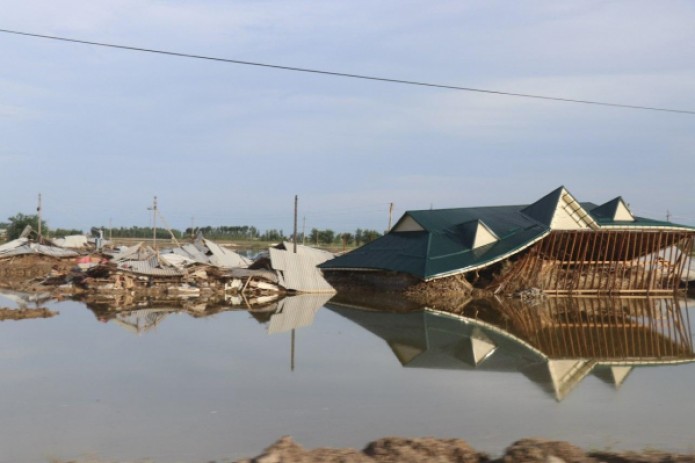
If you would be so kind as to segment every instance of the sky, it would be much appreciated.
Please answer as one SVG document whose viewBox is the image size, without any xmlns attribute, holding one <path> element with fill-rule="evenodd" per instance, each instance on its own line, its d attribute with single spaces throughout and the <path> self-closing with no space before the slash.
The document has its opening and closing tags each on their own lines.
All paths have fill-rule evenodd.
<svg viewBox="0 0 695 463">
<path fill-rule="evenodd" d="M 604 107 L 350 79 L 129 51 L 0 33 L 0 221 L 17 213 L 34 214 L 40 192 L 48 227 L 88 229 L 92 226 L 150 226 L 153 196 L 166 222 L 175 228 L 206 225 L 248 225 L 292 231 L 294 195 L 299 195 L 299 227 L 352 231 L 358 228 L 386 229 L 390 202 L 394 204 L 394 222 L 405 210 L 530 203 L 563 184 L 579 200 L 600 204 L 621 195 L 636 215 L 664 219 L 668 210 L 674 222 L 695 224 L 691 187 L 695 165 L 695 115 Z M 446 1 L 425 1 L 135 0 L 0 0 L 0 29 L 238 60 L 528 94 L 695 111 L 695 3 L 688 1 Z"/>
</svg>

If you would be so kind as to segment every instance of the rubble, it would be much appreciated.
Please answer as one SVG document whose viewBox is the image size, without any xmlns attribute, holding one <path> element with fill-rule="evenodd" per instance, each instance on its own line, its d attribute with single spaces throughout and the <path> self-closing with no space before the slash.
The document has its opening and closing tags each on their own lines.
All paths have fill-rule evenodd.
<svg viewBox="0 0 695 463">
<path fill-rule="evenodd" d="M 333 289 L 323 278 L 316 266 L 334 256 L 330 253 L 299 245 L 297 252 L 289 251 L 291 244 L 286 243 L 268 251 L 268 258 L 262 258 L 254 262 L 199 235 L 194 241 L 174 248 L 156 250 L 142 243 L 110 250 L 77 250 L 33 242 L 28 238 L 17 239 L 0 246 L 0 287 L 32 292 L 48 291 L 55 296 L 64 295 L 94 294 L 111 295 L 124 293 L 139 297 L 206 298 L 217 298 L 231 304 L 252 307 L 267 305 L 287 294 L 302 293 L 334 293 Z"/>
</svg>

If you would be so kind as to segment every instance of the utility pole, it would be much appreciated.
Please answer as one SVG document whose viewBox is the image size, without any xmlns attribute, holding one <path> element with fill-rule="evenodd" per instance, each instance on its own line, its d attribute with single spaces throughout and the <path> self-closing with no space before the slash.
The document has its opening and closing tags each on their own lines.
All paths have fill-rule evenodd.
<svg viewBox="0 0 695 463">
<path fill-rule="evenodd" d="M 295 195 L 294 204 L 294 223 L 293 244 L 293 251 L 296 255 L 297 251 L 297 227 L 298 205 L 298 195 Z"/>
<path fill-rule="evenodd" d="M 302 234 L 302 245 L 305 245 L 306 240 L 305 231 L 306 218 L 307 217 L 303 216 Z"/>
<path fill-rule="evenodd" d="M 113 242 L 112 241 L 112 218 L 109 218 L 109 241 Z"/>
<path fill-rule="evenodd" d="M 157 231 L 157 196 L 154 196 L 152 211 L 153 209 L 153 247 L 156 252 L 157 248 L 157 235 L 156 237 Z"/>
<path fill-rule="evenodd" d="M 42 242 L 42 196 L 39 192 L 38 197 L 37 215 L 38 217 L 38 241 L 40 245 Z"/>
<path fill-rule="evenodd" d="M 671 215 L 670 210 L 667 210 L 666 216 L 666 220 L 667 222 L 671 222 Z"/>
<path fill-rule="evenodd" d="M 389 204 L 388 224 L 387 232 L 389 232 L 391 230 L 392 224 L 392 216 L 394 205 L 394 203 L 392 202 L 390 203 Z"/>
</svg>

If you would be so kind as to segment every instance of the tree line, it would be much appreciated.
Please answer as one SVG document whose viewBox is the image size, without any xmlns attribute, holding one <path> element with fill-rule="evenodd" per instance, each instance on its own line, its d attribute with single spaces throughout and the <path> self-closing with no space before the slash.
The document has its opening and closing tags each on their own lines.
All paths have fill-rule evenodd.
<svg viewBox="0 0 695 463">
<path fill-rule="evenodd" d="M 8 240 L 18 239 L 28 225 L 34 232 L 38 232 L 39 226 L 39 220 L 38 215 L 27 215 L 19 213 L 14 216 L 8 218 L 8 222 L 0 222 L 0 230 L 4 230 L 4 237 Z M 41 232 L 44 237 L 64 237 L 69 235 L 82 234 L 82 230 L 72 229 L 65 229 L 61 228 L 51 229 L 47 226 L 46 221 L 41 220 Z"/>
<path fill-rule="evenodd" d="M 281 229 L 269 229 L 262 232 L 254 226 L 243 225 L 239 226 L 213 226 L 189 227 L 184 230 L 157 228 L 156 239 L 170 239 L 172 235 L 178 240 L 195 236 L 199 233 L 212 240 L 252 240 L 278 242 L 285 240 L 291 240 L 292 234 L 287 234 Z M 354 232 L 337 232 L 333 230 L 312 228 L 310 232 L 305 237 L 301 232 L 297 236 L 298 242 L 310 245 L 336 245 L 359 246 L 379 237 L 383 234 L 375 230 L 357 228 Z M 104 238 L 152 238 L 154 231 L 152 227 L 144 227 L 136 226 L 111 228 L 103 226 L 94 226 L 89 229 L 92 236 L 98 236 L 103 233 Z M 34 231 L 38 231 L 38 216 L 19 213 L 0 224 L 0 229 L 6 230 L 6 239 L 10 240 L 18 238 L 27 225 L 31 226 Z M 63 237 L 68 235 L 83 234 L 82 230 L 73 229 L 49 228 L 46 221 L 42 220 L 41 225 L 43 237 Z"/>
</svg>

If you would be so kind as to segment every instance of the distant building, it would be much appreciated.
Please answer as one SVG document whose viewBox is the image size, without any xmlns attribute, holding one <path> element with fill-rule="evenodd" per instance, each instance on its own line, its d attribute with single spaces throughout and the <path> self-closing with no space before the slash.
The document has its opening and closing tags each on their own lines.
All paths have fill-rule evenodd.
<svg viewBox="0 0 695 463">
<path fill-rule="evenodd" d="M 346 282 L 364 282 L 377 287 L 403 288 L 424 283 L 434 284 L 448 278 L 459 282 L 461 290 L 470 290 L 474 287 L 507 294 L 534 287 L 546 293 L 566 294 L 571 293 L 663 293 L 675 291 L 680 285 L 682 276 L 687 270 L 695 232 L 693 227 L 634 216 L 622 198 L 618 197 L 601 205 L 579 202 L 563 186 L 529 205 L 501 206 L 409 211 L 404 214 L 386 235 L 351 252 L 320 265 L 330 282 L 339 286 Z"/>
</svg>

